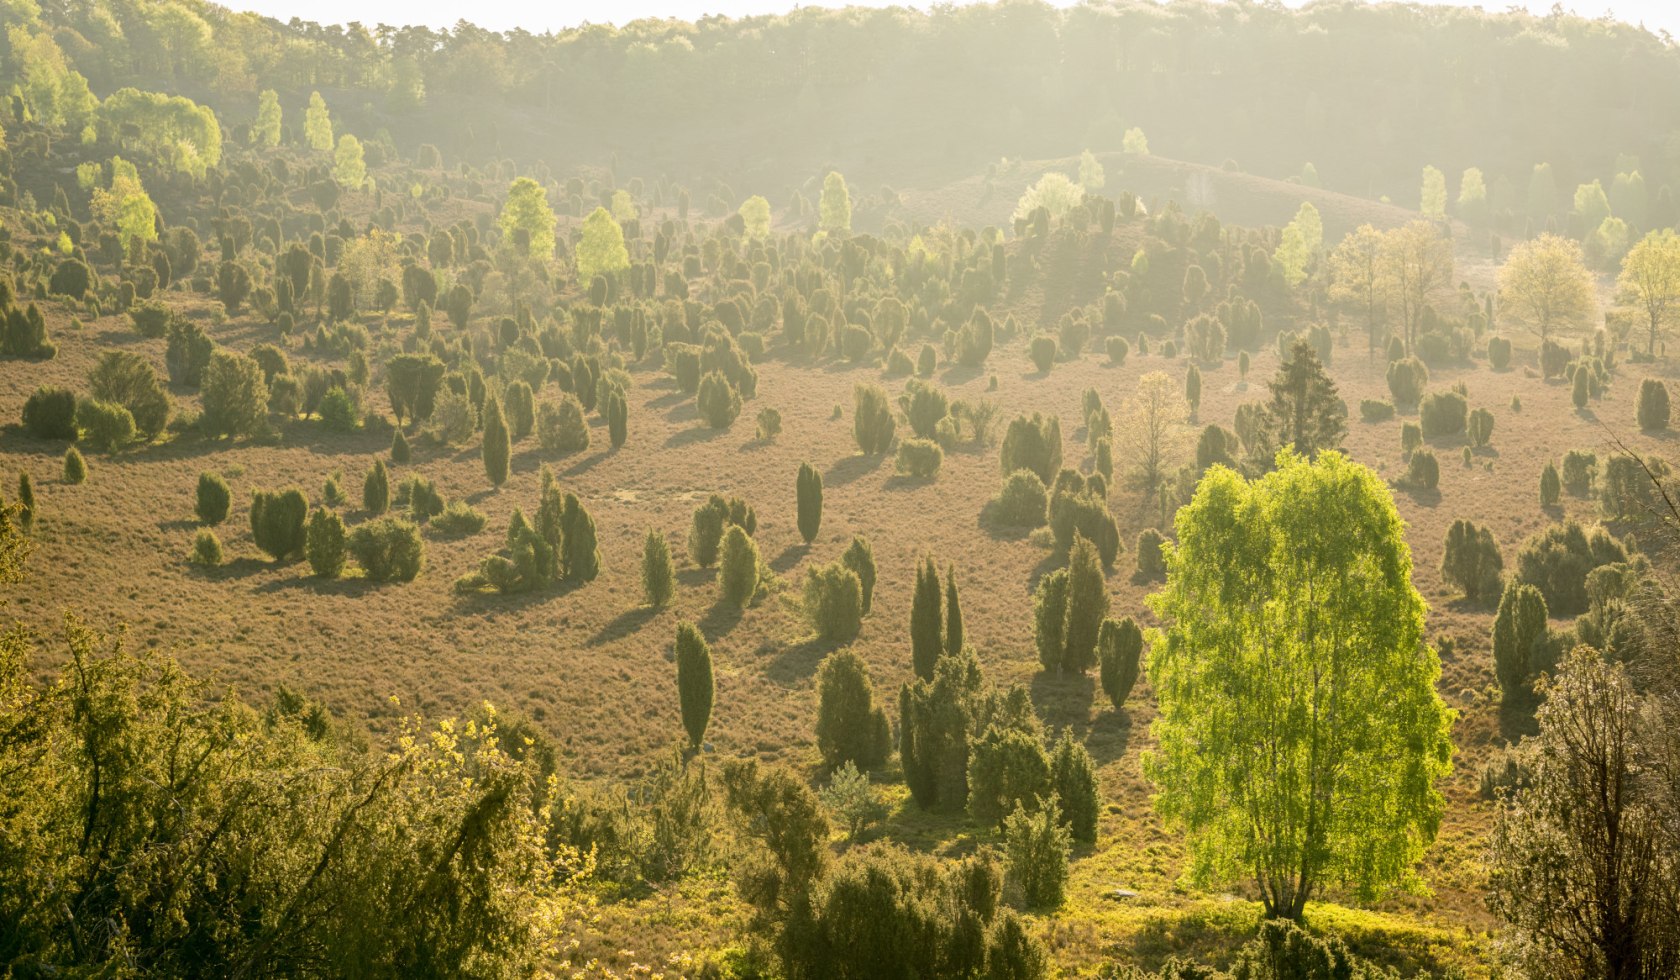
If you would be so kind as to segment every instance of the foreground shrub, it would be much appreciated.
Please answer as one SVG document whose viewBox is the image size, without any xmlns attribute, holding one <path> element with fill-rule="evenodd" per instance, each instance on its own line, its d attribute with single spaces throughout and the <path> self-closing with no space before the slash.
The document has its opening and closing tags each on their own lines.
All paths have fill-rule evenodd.
<svg viewBox="0 0 1680 980">
<path fill-rule="evenodd" d="M 77 485 L 84 483 L 87 476 L 86 464 L 80 451 L 73 446 L 67 449 L 63 459 L 62 478 L 66 484 Z"/>
<path fill-rule="evenodd" d="M 1505 587 L 1494 623 L 1492 642 L 1497 680 L 1506 704 L 1522 704 L 1531 694 L 1532 681 L 1551 666 L 1553 660 L 1549 638 L 1547 604 L 1541 592 L 1533 586 L 1513 579 Z"/>
<path fill-rule="evenodd" d="M 715 697 L 715 690 L 712 661 L 709 647 L 699 630 L 693 624 L 678 623 L 674 657 L 677 670 L 677 682 L 682 723 L 688 738 L 689 752 L 698 752 L 704 744 Z"/>
<path fill-rule="evenodd" d="M 721 371 L 711 371 L 704 376 L 700 383 L 697 395 L 697 405 L 700 416 L 710 428 L 720 430 L 730 427 L 741 411 L 742 402 L 740 393 Z"/>
<path fill-rule="evenodd" d="M 447 504 L 442 512 L 430 520 L 429 525 L 434 533 L 447 537 L 464 537 L 474 535 L 482 531 L 487 521 L 486 514 L 461 500 L 455 500 Z"/>
<path fill-rule="evenodd" d="M 1432 450 L 1425 448 L 1419 448 L 1413 451 L 1408 461 L 1407 470 L 1403 480 L 1404 485 L 1412 489 L 1422 491 L 1433 491 L 1437 489 L 1439 476 L 1439 464 Z"/>
<path fill-rule="evenodd" d="M 424 544 L 417 526 L 409 521 L 389 516 L 374 519 L 357 526 L 348 538 L 348 550 L 370 579 L 379 582 L 410 582 L 421 572 L 424 562 Z"/>
</svg>

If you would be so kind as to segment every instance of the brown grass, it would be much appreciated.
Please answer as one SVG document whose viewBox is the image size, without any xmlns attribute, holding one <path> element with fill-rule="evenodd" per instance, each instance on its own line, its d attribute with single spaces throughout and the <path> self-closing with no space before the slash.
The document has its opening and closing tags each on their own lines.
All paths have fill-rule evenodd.
<svg viewBox="0 0 1680 980">
<path fill-rule="evenodd" d="M 938 480 L 924 484 L 895 475 L 891 459 L 858 456 L 851 437 L 852 385 L 882 379 L 880 368 L 793 364 L 773 358 L 760 366 L 759 394 L 730 431 L 712 432 L 660 371 L 636 368 L 627 446 L 611 452 L 599 420 L 589 452 L 548 462 L 594 514 L 605 564 L 601 578 L 581 588 L 520 597 L 455 597 L 450 583 L 498 545 L 513 507 L 535 508 L 541 459 L 534 438 L 517 444 L 509 484 L 490 491 L 476 447 L 448 450 L 417 441 L 413 463 L 393 468 L 393 482 L 417 472 L 491 516 L 485 532 L 459 541 L 429 537 L 426 573 L 408 586 L 314 580 L 303 563 L 274 564 L 258 553 L 245 526 L 250 492 L 297 483 L 317 502 L 330 473 L 358 505 L 362 474 L 389 446 L 389 431 L 332 436 L 310 422 L 289 423 L 280 446 L 207 442 L 189 435 L 112 456 L 89 454 L 89 482 L 71 487 L 58 480 L 62 445 L 36 442 L 14 427 L 0 436 L 0 464 L 33 474 L 39 515 L 31 577 L 10 604 L 22 621 L 49 634 L 66 608 L 107 629 L 126 623 L 132 644 L 164 647 L 254 699 L 284 682 L 328 703 L 341 718 L 378 736 L 402 713 L 452 714 L 486 700 L 530 713 L 555 736 L 569 768 L 584 775 L 636 775 L 681 737 L 670 645 L 677 620 L 698 621 L 713 645 L 718 691 L 711 738 L 715 752 L 815 766 L 813 672 L 830 647 L 813 639 L 796 605 L 803 568 L 838 556 L 854 533 L 870 538 L 880 570 L 873 612 L 855 643 L 888 703 L 911 670 L 907 629 L 912 568 L 924 552 L 957 566 L 968 632 L 994 682 L 1027 685 L 1051 728 L 1073 728 L 1097 759 L 1106 806 L 1098 846 L 1076 858 L 1073 903 L 1050 928 L 1066 963 L 1094 963 L 1122 935 L 1100 893 L 1118 886 L 1140 891 L 1144 905 L 1171 908 L 1193 901 L 1176 889 L 1183 844 L 1153 816 L 1138 754 L 1149 746 L 1150 693 L 1143 683 L 1123 717 L 1105 706 L 1093 680 L 1040 677 L 1032 643 L 1031 592 L 1054 558 L 1033 536 L 988 528 L 980 515 L 1000 483 L 996 446 L 949 454 Z M 1523 538 L 1566 514 L 1591 520 L 1594 502 L 1570 498 L 1552 515 L 1536 502 L 1541 467 L 1570 448 L 1608 449 L 1606 426 L 1638 449 L 1675 456 L 1673 438 L 1636 432 L 1633 401 L 1644 366 L 1623 365 L 1607 398 L 1577 414 L 1563 385 L 1543 383 L 1522 367 L 1500 374 L 1483 367 L 1434 370 L 1433 388 L 1465 382 L 1472 407 L 1489 407 L 1497 419 L 1492 447 L 1463 467 L 1458 439 L 1436 444 L 1443 474 L 1437 494 L 1397 491 L 1434 640 L 1453 639 L 1440 691 L 1460 712 L 1446 823 L 1422 870 L 1436 896 L 1390 900 L 1381 907 L 1442 929 L 1494 925 L 1483 906 L 1479 858 L 1489 810 L 1476 797 L 1476 768 L 1503 739 L 1489 652 L 1490 610 L 1469 606 L 1442 584 L 1438 571 L 1446 527 L 1462 516 L 1490 526 L 1510 561 Z M 1187 361 L 1135 356 L 1116 368 L 1094 353 L 1038 376 L 1018 339 L 999 346 L 984 372 L 943 366 L 936 377 L 954 398 L 994 397 L 1009 416 L 1037 409 L 1061 414 L 1069 464 L 1085 460 L 1078 419 L 1081 390 L 1097 387 L 1113 413 L 1147 370 L 1183 376 Z M 686 562 L 683 543 L 692 507 L 711 492 L 744 495 L 758 510 L 760 552 L 778 580 L 742 615 L 721 608 L 714 574 Z M 107 316 L 73 332 L 66 314 L 49 315 L 61 352 L 52 362 L 0 365 L 0 418 L 16 420 L 28 393 L 44 382 L 79 387 L 103 347 L 140 349 L 163 368 L 163 342 L 137 339 L 122 318 Z M 1388 398 L 1380 364 L 1368 364 L 1357 334 L 1337 350 L 1332 371 L 1353 411 L 1346 450 L 1392 481 L 1402 473 L 1398 420 L 1368 426 L 1356 419 L 1360 398 Z M 235 492 L 234 512 L 220 533 L 230 561 L 208 572 L 190 565 L 194 482 L 201 469 L 224 472 Z M 1245 386 L 1232 359 L 1205 372 L 1200 421 L 1229 425 L 1238 404 L 1259 398 L 1276 356 L 1260 352 Z M 643 608 L 638 575 L 642 535 L 651 526 L 667 534 L 678 559 L 679 592 L 669 610 Z M 968 848 L 983 832 L 966 822 L 899 810 L 890 833 L 944 852 Z M 800 461 L 810 461 L 825 474 L 826 506 L 820 537 L 807 549 L 794 527 L 794 476 Z M 1089 294 L 1090 281 L 1049 290 L 1029 282 L 1004 309 L 1030 324 Z M 1114 614 L 1149 619 L 1127 553 L 1110 579 Z M 1112 500 L 1127 544 L 1154 520 L 1134 492 L 1121 488 Z M 772 444 L 755 441 L 751 417 L 765 405 L 783 413 L 783 435 Z M 271 338 L 247 317 L 217 332 L 233 347 Z M 58 652 L 49 645 L 38 667 L 45 674 Z M 199 298 L 187 310 L 205 317 L 209 304 Z"/>
</svg>

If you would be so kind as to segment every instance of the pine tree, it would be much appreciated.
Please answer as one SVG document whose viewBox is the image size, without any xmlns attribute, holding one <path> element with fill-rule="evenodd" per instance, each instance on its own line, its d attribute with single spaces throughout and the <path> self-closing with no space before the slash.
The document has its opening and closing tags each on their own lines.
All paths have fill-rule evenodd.
<svg viewBox="0 0 1680 980">
<path fill-rule="evenodd" d="M 1272 397 L 1265 407 L 1266 417 L 1273 441 L 1268 450 L 1290 445 L 1297 454 L 1310 458 L 1325 450 L 1338 448 L 1346 434 L 1346 407 L 1311 344 L 1302 338 L 1292 346 L 1287 360 L 1268 384 Z M 1272 461 L 1269 457 L 1263 461 L 1269 466 Z"/>
<path fill-rule="evenodd" d="M 801 535 L 807 546 L 814 541 L 820 529 L 823 503 L 823 484 L 821 474 L 808 463 L 801 463 L 796 480 L 797 512 L 797 524 Z"/>
<path fill-rule="evenodd" d="M 378 515 L 385 513 L 389 509 L 390 493 L 388 474 L 383 461 L 377 459 L 364 480 L 363 495 L 363 508 L 371 514 Z"/>
<path fill-rule="evenodd" d="M 945 599 L 945 632 L 944 649 L 947 654 L 956 654 L 962 649 L 964 638 L 963 618 L 953 564 L 948 566 Z"/>
<path fill-rule="evenodd" d="M 916 676 L 925 680 L 933 679 L 935 666 L 942 651 L 941 620 L 941 586 L 937 569 L 931 556 L 927 556 L 917 572 L 911 615 L 912 660 Z"/>
<path fill-rule="evenodd" d="M 482 456 L 487 475 L 492 485 L 498 487 L 505 483 L 508 477 L 511 448 L 510 436 L 504 419 L 499 399 L 492 395 L 484 405 L 483 419 Z"/>
<path fill-rule="evenodd" d="M 659 609 L 668 603 L 674 590 L 674 572 L 668 543 L 664 535 L 656 529 L 650 528 L 645 538 L 642 568 L 642 580 L 645 598 L 649 606 Z"/>
<path fill-rule="evenodd" d="M 675 652 L 678 690 L 682 722 L 688 737 L 690 752 L 698 752 L 703 745 L 713 706 L 715 691 L 711 654 L 704 638 L 694 625 L 685 622 L 678 625 Z"/>
</svg>

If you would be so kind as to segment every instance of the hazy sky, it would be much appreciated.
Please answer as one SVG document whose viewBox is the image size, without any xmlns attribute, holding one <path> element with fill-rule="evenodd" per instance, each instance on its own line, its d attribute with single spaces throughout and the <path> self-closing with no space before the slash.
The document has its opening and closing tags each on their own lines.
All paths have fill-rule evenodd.
<svg viewBox="0 0 1680 980">
<path fill-rule="evenodd" d="M 674 17 L 690 20 L 709 14 L 738 15 L 784 12 L 796 5 L 792 0 L 558 0 L 541 4 L 526 0 L 480 0 L 471 4 L 438 0 L 222 0 L 234 9 L 248 9 L 286 21 L 294 16 L 323 23 L 406 24 L 424 23 L 436 27 L 447 27 L 464 18 L 488 29 L 503 30 L 519 27 L 537 33 L 568 27 L 584 22 L 620 24 L 643 17 Z M 1680 0 L 1565 0 L 1563 7 L 1594 18 L 1610 10 L 1617 18 L 1642 24 L 1653 30 L 1665 29 L 1680 38 Z M 1499 10 L 1515 4 L 1543 13 L 1551 8 L 1553 0 L 1524 0 L 1514 4 L 1508 0 L 1425 0 Z M 888 0 L 853 0 L 861 5 L 888 6 Z M 925 0 L 897 5 L 927 7 Z M 843 1 L 802 5 L 843 6 Z M 1060 6 L 1071 5 L 1071 0 L 1050 0 Z M 1291 6 L 1298 6 L 1305 0 L 1284 0 Z"/>
</svg>

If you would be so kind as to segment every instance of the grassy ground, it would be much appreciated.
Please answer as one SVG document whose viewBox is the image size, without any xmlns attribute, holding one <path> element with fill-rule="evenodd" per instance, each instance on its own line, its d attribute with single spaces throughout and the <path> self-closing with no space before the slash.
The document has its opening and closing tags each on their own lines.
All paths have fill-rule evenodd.
<svg viewBox="0 0 1680 980">
<path fill-rule="evenodd" d="M 622 777 L 640 774 L 681 736 L 670 646 L 678 620 L 697 621 L 712 644 L 718 688 L 712 751 L 815 768 L 813 673 L 831 646 L 814 640 L 796 605 L 804 567 L 838 557 L 854 533 L 870 538 L 879 568 L 874 609 L 853 647 L 869 662 L 879 695 L 890 699 L 911 671 L 907 628 L 913 566 L 924 552 L 957 567 L 967 630 L 992 681 L 1027 686 L 1051 729 L 1073 729 L 1096 759 L 1105 803 L 1098 846 L 1076 854 L 1069 907 L 1040 924 L 1061 966 L 1078 974 L 1115 955 L 1153 966 L 1170 954 L 1219 957 L 1252 927 L 1258 907 L 1241 896 L 1192 893 L 1178 887 L 1184 847 L 1153 815 L 1138 756 L 1150 746 L 1151 695 L 1145 680 L 1122 714 L 1108 707 L 1091 677 L 1064 680 L 1039 675 L 1032 639 L 1031 591 L 1055 562 L 1042 536 L 991 527 L 981 516 L 1000 482 L 996 445 L 952 453 L 933 483 L 897 476 L 890 459 L 858 456 L 851 435 L 852 386 L 865 381 L 900 387 L 874 366 L 804 365 L 773 356 L 760 365 L 759 393 L 730 431 L 708 430 L 662 371 L 636 366 L 627 445 L 613 452 L 597 419 L 590 451 L 545 461 L 532 438 L 515 445 L 512 479 L 490 491 L 476 445 L 448 450 L 417 439 L 412 463 L 393 467 L 393 483 L 416 472 L 489 514 L 486 531 L 461 540 L 429 536 L 426 573 L 408 586 L 314 580 L 303 563 L 273 564 L 254 547 L 246 524 L 251 491 L 298 484 L 318 503 L 330 475 L 358 505 L 363 473 L 389 449 L 390 430 L 334 435 L 309 422 L 288 423 L 277 446 L 179 437 L 114 455 L 90 454 L 86 485 L 59 482 L 61 445 L 34 441 L 14 426 L 0 435 L 0 467 L 33 475 L 39 515 L 31 579 L 10 610 L 45 633 L 71 608 L 103 628 L 126 624 L 131 644 L 162 647 L 254 698 L 283 682 L 327 703 L 350 725 L 380 736 L 404 713 L 452 714 L 486 700 L 527 713 L 551 732 L 574 773 Z M 1510 561 L 1524 537 L 1567 515 L 1591 520 L 1595 503 L 1570 497 L 1553 513 L 1538 506 L 1540 469 L 1573 447 L 1607 451 L 1612 432 L 1640 450 L 1676 457 L 1673 437 L 1638 433 L 1632 403 L 1646 366 L 1623 365 L 1605 399 L 1577 413 L 1565 388 L 1521 365 L 1501 374 L 1481 366 L 1433 370 L 1432 389 L 1465 383 L 1471 406 L 1493 410 L 1494 443 L 1463 465 L 1461 439 L 1437 441 L 1441 487 L 1431 494 L 1395 490 L 1415 559 L 1414 580 L 1430 604 L 1429 637 L 1444 648 L 1441 693 L 1460 713 L 1446 822 L 1421 871 L 1435 894 L 1394 898 L 1366 911 L 1317 905 L 1308 916 L 1405 969 L 1453 966 L 1484 973 L 1492 919 L 1483 908 L 1480 858 L 1490 810 L 1477 796 L 1477 768 L 1514 730 L 1498 711 L 1488 639 L 1492 611 L 1463 602 L 1438 574 L 1445 530 L 1458 517 L 1489 525 Z M 495 548 L 515 506 L 533 511 L 544 461 L 595 515 L 605 565 L 600 579 L 582 588 L 521 597 L 454 596 L 450 583 Z M 1082 390 L 1097 388 L 1114 414 L 1145 371 L 1183 377 L 1187 361 L 1139 355 L 1116 367 L 1095 353 L 1037 374 L 1017 337 L 999 345 L 985 371 L 943 366 L 935 376 L 954 398 L 995 398 L 1008 417 L 1037 410 L 1061 415 L 1069 465 L 1090 465 L 1077 421 Z M 704 879 L 630 902 L 600 907 L 575 951 L 603 962 L 640 963 L 683 972 L 681 953 L 723 941 L 746 920 L 720 880 Z M 713 491 L 743 496 L 758 509 L 758 548 L 777 579 L 744 614 L 722 607 L 713 573 L 686 562 L 683 542 L 692 508 Z M 0 418 L 15 420 L 31 390 L 49 382 L 80 388 L 100 349 L 137 349 L 163 367 L 163 342 L 139 339 L 118 316 L 72 328 L 68 315 L 48 310 L 59 353 L 51 362 L 0 364 Z M 190 566 L 195 478 L 206 469 L 225 475 L 236 504 L 220 534 L 230 560 L 214 571 Z M 971 821 L 916 812 L 901 788 L 885 835 L 942 853 L 960 853 L 987 838 Z M 1237 405 L 1260 398 L 1277 358 L 1261 351 L 1244 383 L 1233 360 L 1206 367 L 1199 421 L 1230 425 Z M 668 610 L 643 608 L 637 570 L 642 536 L 650 526 L 667 535 L 678 558 L 678 594 Z M 1353 419 L 1345 448 L 1391 481 L 1401 476 L 1400 419 L 1368 425 Z M 1357 334 L 1337 348 L 1331 369 L 1348 403 L 1388 397 L 1381 364 L 1369 363 Z M 1044 284 L 1025 277 L 1005 303 L 1026 324 L 1051 319 L 1090 282 Z M 820 537 L 807 548 L 794 527 L 795 470 L 807 460 L 824 472 L 826 505 Z M 1110 579 L 1114 613 L 1150 620 L 1127 553 Z M 1121 486 L 1112 499 L 1126 542 L 1158 521 L 1136 492 Z M 247 317 L 216 330 L 218 341 L 241 349 L 273 337 Z M 750 419 L 764 405 L 782 412 L 781 438 L 757 442 Z M 197 298 L 186 312 L 208 318 L 209 304 Z"/>
</svg>

